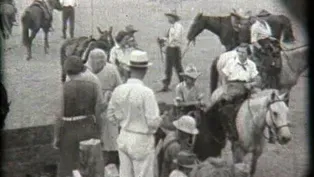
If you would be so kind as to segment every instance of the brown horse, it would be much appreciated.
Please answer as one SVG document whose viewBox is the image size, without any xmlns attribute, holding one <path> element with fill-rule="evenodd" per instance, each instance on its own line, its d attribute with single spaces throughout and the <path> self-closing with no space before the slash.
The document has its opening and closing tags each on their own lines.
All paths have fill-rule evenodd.
<svg viewBox="0 0 314 177">
<path fill-rule="evenodd" d="M 4 2 L 5 3 L 0 3 L 0 13 L 2 22 L 3 22 L 1 26 L 1 30 L 3 33 L 5 39 L 8 39 L 11 34 L 12 34 L 13 20 L 13 19 L 16 14 L 16 8 L 11 4 Z"/>
<path fill-rule="evenodd" d="M 249 28 L 252 24 L 252 20 L 248 20 L 240 31 L 236 31 L 233 26 L 235 22 L 240 20 L 239 18 L 233 15 L 225 16 L 206 16 L 199 12 L 195 17 L 193 22 L 189 29 L 188 33 L 187 38 L 189 42 L 194 41 L 199 34 L 205 29 L 210 31 L 219 37 L 221 43 L 226 47 L 226 51 L 230 51 L 243 42 L 250 43 L 250 32 Z M 272 30 L 273 36 L 280 41 L 281 37 L 284 42 L 291 42 L 295 40 L 292 29 L 292 26 L 290 21 L 286 16 L 282 15 L 270 15 L 267 11 L 263 10 L 258 16 L 258 17 L 266 20 L 269 24 Z"/>
<path fill-rule="evenodd" d="M 48 54 L 49 44 L 48 40 L 48 36 L 50 25 L 45 18 L 44 13 L 44 11 L 37 1 L 33 3 L 25 9 L 24 14 L 23 14 L 21 19 L 22 23 L 22 31 L 23 45 L 26 47 L 27 51 L 27 58 L 25 59 L 30 60 L 32 57 L 32 42 L 39 30 L 42 29 L 44 32 L 44 49 L 46 54 Z M 62 7 L 59 1 L 60 0 L 48 0 L 42 2 L 46 3 L 47 7 L 53 10 L 54 9 L 61 11 Z M 29 30 L 31 30 L 31 35 L 29 35 Z"/>
<path fill-rule="evenodd" d="M 89 52 L 93 49 L 95 48 L 99 48 L 105 51 L 107 55 L 107 59 L 109 60 L 111 47 L 112 48 L 114 46 L 114 42 L 112 34 L 112 27 L 110 27 L 109 30 L 102 31 L 98 26 L 98 31 L 100 35 L 101 36 L 97 39 L 91 38 L 93 37 L 88 37 L 84 36 L 66 40 L 62 45 L 60 49 L 60 57 L 61 65 L 62 67 L 64 62 L 68 56 L 75 55 L 81 57 L 84 63 L 87 61 Z M 66 78 L 66 76 L 62 68 L 62 82 L 64 82 Z"/>
</svg>

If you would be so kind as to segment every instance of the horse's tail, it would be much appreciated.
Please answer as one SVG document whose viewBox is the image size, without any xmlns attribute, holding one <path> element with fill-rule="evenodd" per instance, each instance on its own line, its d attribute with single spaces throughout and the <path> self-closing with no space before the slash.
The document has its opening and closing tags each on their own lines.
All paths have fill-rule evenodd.
<svg viewBox="0 0 314 177">
<path fill-rule="evenodd" d="M 211 81 L 210 79 L 210 86 L 211 92 L 212 94 L 217 87 L 218 85 L 218 80 L 219 74 L 217 69 L 217 65 L 219 58 L 220 57 L 216 57 L 212 63 L 211 67 L 211 71 L 209 72 L 211 72 L 210 77 Z"/>
<path fill-rule="evenodd" d="M 289 18 L 283 15 L 280 15 L 280 16 L 282 20 L 283 29 L 282 32 L 283 42 L 288 42 L 286 43 L 294 42 L 296 40 L 294 35 L 291 21 Z"/>
<path fill-rule="evenodd" d="M 30 22 L 30 19 L 29 21 L 30 15 L 30 14 L 28 10 L 26 10 L 22 17 L 21 22 L 22 20 L 22 38 L 23 44 L 24 46 L 28 46 L 30 41 L 29 32 L 28 24 L 29 26 Z"/>
</svg>

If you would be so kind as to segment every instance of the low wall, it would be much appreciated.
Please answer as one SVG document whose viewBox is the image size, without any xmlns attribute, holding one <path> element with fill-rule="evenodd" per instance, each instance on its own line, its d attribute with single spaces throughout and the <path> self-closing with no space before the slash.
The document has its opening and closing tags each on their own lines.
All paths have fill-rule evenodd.
<svg viewBox="0 0 314 177">
<path fill-rule="evenodd" d="M 32 127 L 18 129 L 6 130 L 3 131 L 1 136 L 3 140 L 2 145 L 1 153 L 3 158 L 2 161 L 1 171 L 3 171 L 3 176 L 8 177 L 23 177 L 27 174 L 34 176 L 45 171 L 50 167 L 56 165 L 58 160 L 58 151 L 52 148 L 53 132 L 53 125 L 48 125 L 44 126 Z"/>
</svg>

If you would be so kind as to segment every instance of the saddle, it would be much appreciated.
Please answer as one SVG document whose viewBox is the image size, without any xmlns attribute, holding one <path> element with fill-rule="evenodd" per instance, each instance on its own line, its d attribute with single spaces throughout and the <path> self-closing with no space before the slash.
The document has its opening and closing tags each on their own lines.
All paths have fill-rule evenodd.
<svg viewBox="0 0 314 177">
<path fill-rule="evenodd" d="M 69 55 L 73 55 L 81 57 L 87 48 L 90 43 L 90 42 L 95 41 L 97 40 L 91 37 L 89 37 L 83 36 L 85 37 L 80 37 L 72 40 L 70 41 L 68 46 L 72 46 L 72 50 L 69 52 L 68 53 Z M 86 58 L 88 55 L 87 53 Z"/>
<path fill-rule="evenodd" d="M 35 6 L 40 7 L 38 8 L 42 9 L 44 15 L 45 21 L 46 21 L 50 24 L 52 20 L 52 15 L 50 11 L 46 2 L 44 1 L 35 0 L 30 6 L 30 7 Z"/>
</svg>

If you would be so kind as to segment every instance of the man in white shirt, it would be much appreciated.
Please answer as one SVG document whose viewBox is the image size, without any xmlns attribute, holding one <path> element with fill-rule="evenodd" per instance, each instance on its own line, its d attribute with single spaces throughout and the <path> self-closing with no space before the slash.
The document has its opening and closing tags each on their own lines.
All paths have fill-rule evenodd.
<svg viewBox="0 0 314 177">
<path fill-rule="evenodd" d="M 242 43 L 236 48 L 237 55 L 229 55 L 232 56 L 227 62 L 225 66 L 222 70 L 223 73 L 227 79 L 226 85 L 220 86 L 224 88 L 223 92 L 218 100 L 213 104 L 219 105 L 221 111 L 220 112 L 223 121 L 228 121 L 223 124 L 227 126 L 228 133 L 231 139 L 237 140 L 237 136 L 235 124 L 234 120 L 239 109 L 242 103 L 248 96 L 250 92 L 255 92 L 260 85 L 260 77 L 256 67 L 255 63 L 248 58 L 248 53 L 250 49 L 248 43 Z"/>
<path fill-rule="evenodd" d="M 67 27 L 67 23 L 69 20 L 70 26 L 70 37 L 73 38 L 74 36 L 74 27 L 75 21 L 74 23 L 75 17 L 75 13 L 74 6 L 75 8 L 78 4 L 77 0 L 60 0 L 60 4 L 61 4 L 63 8 L 62 12 L 63 26 L 62 30 L 63 34 L 63 38 L 66 39 L 67 37 L 67 32 L 66 34 Z"/>
<path fill-rule="evenodd" d="M 155 146 L 154 134 L 158 128 L 162 120 L 154 93 L 151 89 L 144 85 L 143 80 L 147 72 L 148 66 L 152 65 L 151 64 L 148 59 L 146 52 L 137 50 L 134 50 L 131 54 L 129 62 L 130 72 L 130 77 L 127 82 L 117 87 L 113 92 L 109 104 L 107 114 L 108 120 L 119 125 L 121 129 L 117 140 L 120 163 L 120 177 L 149 177 L 154 176 Z"/>
<path fill-rule="evenodd" d="M 180 18 L 176 13 L 176 11 L 172 11 L 174 12 L 164 14 L 168 17 L 168 22 L 172 25 L 168 32 L 168 33 L 167 37 L 159 38 L 158 39 L 159 42 L 161 46 L 166 46 L 166 68 L 165 73 L 166 77 L 163 81 L 163 88 L 159 91 L 164 92 L 169 91 L 169 86 L 171 81 L 172 73 L 172 68 L 174 67 L 175 69 L 180 82 L 183 82 L 183 77 L 179 74 L 183 71 L 181 53 L 181 48 L 183 37 L 183 27 L 179 22 Z"/>
</svg>

